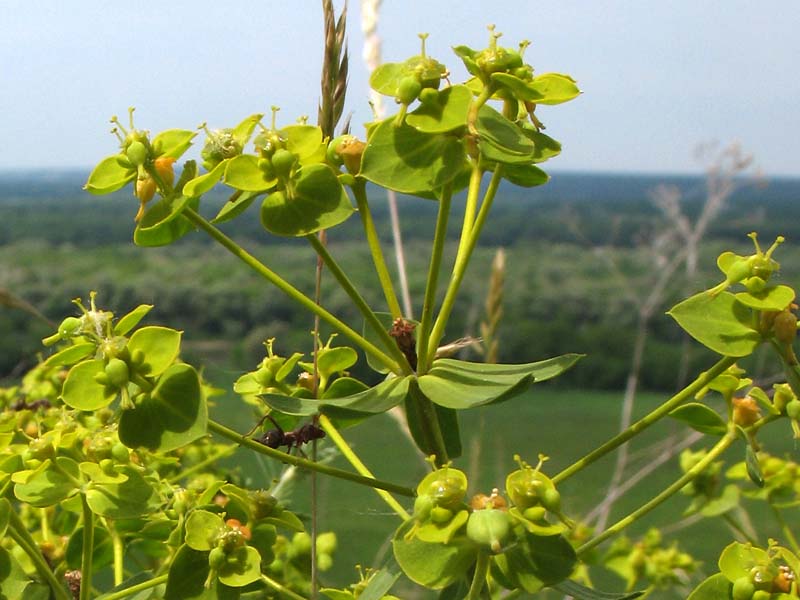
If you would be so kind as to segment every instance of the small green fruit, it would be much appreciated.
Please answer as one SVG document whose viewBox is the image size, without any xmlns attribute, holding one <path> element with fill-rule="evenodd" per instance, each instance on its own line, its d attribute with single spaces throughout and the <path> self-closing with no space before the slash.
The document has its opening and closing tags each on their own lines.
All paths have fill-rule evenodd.
<svg viewBox="0 0 800 600">
<path fill-rule="evenodd" d="M 534 522 L 543 520 L 546 513 L 546 509 L 542 506 L 532 506 L 524 510 L 522 514 L 527 519 Z"/>
<path fill-rule="evenodd" d="M 752 596 L 752 600 L 769 600 L 773 596 L 770 592 L 763 590 L 757 590 Z"/>
<path fill-rule="evenodd" d="M 430 515 L 430 519 L 433 523 L 440 524 L 446 524 L 452 519 L 453 515 L 453 511 L 449 509 L 440 506 L 436 506 L 431 509 Z"/>
<path fill-rule="evenodd" d="M 789 418 L 795 420 L 800 420 L 800 400 L 795 398 L 786 404 L 786 413 Z"/>
<path fill-rule="evenodd" d="M 227 556 L 223 548 L 219 547 L 214 547 L 210 552 L 208 557 L 208 561 L 210 569 L 217 571 L 224 567 L 227 561 Z"/>
<path fill-rule="evenodd" d="M 471 513 L 467 522 L 467 536 L 476 543 L 487 546 L 494 552 L 497 553 L 501 551 L 503 542 L 509 535 L 512 527 L 511 519 L 507 512 L 503 510 L 493 509 L 486 509 L 484 510 L 477 510 Z"/>
<path fill-rule="evenodd" d="M 262 367 L 254 372 L 254 378 L 257 383 L 263 387 L 269 387 L 272 383 L 274 378 L 273 374 L 271 370 L 265 367 Z"/>
<path fill-rule="evenodd" d="M 322 532 L 317 537 L 316 543 L 317 553 L 322 554 L 331 555 L 336 551 L 337 545 L 337 541 L 336 534 L 332 532 Z"/>
<path fill-rule="evenodd" d="M 111 452 L 112 456 L 117 462 L 121 464 L 127 464 L 130 460 L 130 451 L 125 445 L 120 442 L 116 442 L 112 447 Z"/>
<path fill-rule="evenodd" d="M 405 76 L 399 83 L 395 95 L 396 100 L 401 104 L 408 105 L 415 101 L 421 92 L 423 86 L 417 78 L 413 76 Z"/>
<path fill-rule="evenodd" d="M 558 513 L 561 508 L 561 494 L 554 488 L 548 488 L 543 491 L 541 498 L 541 502 L 544 507 L 551 512 Z"/>
<path fill-rule="evenodd" d="M 82 319 L 75 317 L 66 317 L 61 323 L 58 328 L 58 333 L 61 338 L 64 339 L 77 335 L 81 330 L 83 323 Z"/>
<path fill-rule="evenodd" d="M 289 177 L 296 162 L 296 156 L 288 150 L 284 149 L 277 149 L 273 155 L 271 161 L 276 176 L 284 179 Z"/>
<path fill-rule="evenodd" d="M 105 373 L 108 377 L 109 383 L 113 386 L 121 388 L 127 385 L 129 381 L 129 369 L 126 362 L 118 358 L 111 358 L 105 367 Z"/>
<path fill-rule="evenodd" d="M 732 600 L 751 600 L 755 592 L 755 585 L 748 576 L 742 576 L 733 583 L 732 594 Z"/>
<path fill-rule="evenodd" d="M 419 99 L 422 104 L 429 107 L 435 107 L 439 105 L 439 93 L 436 89 L 428 87 L 423 89 L 422 90 L 419 95 Z"/>
<path fill-rule="evenodd" d="M 148 154 L 146 146 L 142 142 L 137 140 L 130 143 L 126 150 L 126 156 L 133 166 L 139 167 L 145 163 Z"/>
</svg>

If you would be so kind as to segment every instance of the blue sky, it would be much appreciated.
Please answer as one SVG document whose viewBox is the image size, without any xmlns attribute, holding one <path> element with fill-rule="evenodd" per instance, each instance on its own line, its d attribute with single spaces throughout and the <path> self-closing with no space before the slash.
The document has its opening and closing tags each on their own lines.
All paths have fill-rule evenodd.
<svg viewBox="0 0 800 600">
<path fill-rule="evenodd" d="M 463 44 L 481 48 L 487 44 L 486 24 L 495 22 L 505 45 L 514 46 L 523 38 L 533 42 L 525 57 L 538 72 L 563 71 L 576 78 L 585 94 L 571 103 L 537 110 L 549 134 L 563 142 L 564 153 L 549 164 L 550 169 L 664 173 L 700 171 L 693 152 L 699 143 L 739 141 L 768 175 L 800 175 L 800 80 L 798 76 L 800 5 L 796 0 L 692 0 L 650 1 L 506 0 L 500 4 L 470 0 L 383 0 L 380 27 L 385 61 L 401 61 L 419 51 L 418 32 L 429 32 L 428 52 L 450 67 L 456 81 L 465 74 L 449 46 Z M 124 118 L 128 106 L 136 106 L 137 126 L 155 132 L 170 127 L 193 128 L 205 120 L 212 127 L 230 127 L 246 116 L 279 104 L 284 123 L 306 113 L 315 119 L 321 54 L 321 10 L 319 1 L 176 0 L 165 2 L 3 0 L 3 29 L 0 44 L 0 168 L 87 167 L 116 150 L 107 119 L 115 113 Z M 350 1 L 351 76 L 348 103 L 355 125 L 368 120 L 367 73 L 361 58 L 360 2 Z"/>
</svg>

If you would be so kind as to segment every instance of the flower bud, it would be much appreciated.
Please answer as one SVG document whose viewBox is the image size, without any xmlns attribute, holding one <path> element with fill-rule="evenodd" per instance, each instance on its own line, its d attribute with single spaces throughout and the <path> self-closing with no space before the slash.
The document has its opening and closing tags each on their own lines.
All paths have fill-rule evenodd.
<svg viewBox="0 0 800 600">
<path fill-rule="evenodd" d="M 488 547 L 495 553 L 499 553 L 502 548 L 502 544 L 511 532 L 512 526 L 511 518 L 506 511 L 497 509 L 486 509 L 475 511 L 471 513 L 467 522 L 467 536 L 473 541 L 477 543 Z"/>
</svg>

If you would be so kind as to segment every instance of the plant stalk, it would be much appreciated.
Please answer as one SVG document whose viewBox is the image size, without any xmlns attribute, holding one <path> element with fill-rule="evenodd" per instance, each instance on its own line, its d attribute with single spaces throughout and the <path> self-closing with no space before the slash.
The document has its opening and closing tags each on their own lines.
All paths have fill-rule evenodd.
<svg viewBox="0 0 800 600">
<path fill-rule="evenodd" d="M 441 340 L 444 334 L 444 330 L 452 310 L 472 254 L 487 218 L 502 177 L 502 165 L 497 165 L 483 198 L 481 206 L 474 223 L 470 229 L 467 241 L 460 243 L 453 270 L 443 302 L 433 327 L 430 337 L 427 350 L 426 369 L 430 368 Z M 469 193 L 473 193 L 472 188 L 475 182 L 471 182 L 471 188 Z M 476 178 L 478 186 L 480 181 Z"/>
<path fill-rule="evenodd" d="M 266 585 L 279 593 L 280 597 L 286 597 L 292 600 L 306 600 L 306 598 L 298 594 L 287 588 L 278 582 L 263 574 L 262 573 L 261 579 Z"/>
<path fill-rule="evenodd" d="M 401 365 L 405 374 L 409 374 L 413 372 L 405 356 L 387 330 L 335 260 L 321 241 L 314 235 L 308 235 L 306 238 L 332 274 L 336 279 L 340 286 L 347 294 L 359 310 L 370 327 L 383 343 L 384 347 L 389 351 L 395 363 Z"/>
<path fill-rule="evenodd" d="M 781 530 L 792 550 L 796 554 L 800 554 L 800 546 L 797 539 L 783 517 L 779 509 L 775 505 L 770 504 L 774 516 L 781 529 Z"/>
<path fill-rule="evenodd" d="M 94 541 L 94 515 L 88 503 L 84 494 L 81 494 L 81 499 L 83 523 L 83 540 L 81 566 L 80 600 L 90 600 L 92 592 L 92 576 Z"/>
<path fill-rule="evenodd" d="M 369 246 L 373 261 L 389 310 L 394 318 L 403 317 L 403 312 L 400 306 L 384 257 L 372 215 L 370 210 L 366 193 L 366 180 L 358 176 L 352 188 L 364 229 L 367 242 Z"/>
<path fill-rule="evenodd" d="M 62 584 L 57 578 L 38 549 L 16 513 L 12 510 L 10 514 L 10 520 L 7 532 L 10 538 L 27 554 L 34 566 L 37 572 L 48 584 L 54 596 L 58 600 L 72 600 L 71 596 Z"/>
<path fill-rule="evenodd" d="M 327 416 L 321 415 L 319 418 L 319 423 L 328 436 L 334 443 L 342 454 L 356 470 L 360 474 L 365 477 L 374 478 L 374 476 L 358 456 L 347 443 Z M 398 501 L 391 496 L 386 490 L 375 488 L 376 492 L 393 511 L 403 520 L 407 520 L 411 517 Z"/>
<path fill-rule="evenodd" d="M 248 448 L 277 460 L 291 465 L 353 482 L 361 485 L 384 490 L 408 497 L 414 497 L 415 493 L 412 489 L 393 483 L 373 478 L 366 477 L 305 459 L 282 451 L 270 448 L 230 429 L 215 421 L 208 420 L 208 430 Z"/>
<path fill-rule="evenodd" d="M 702 374 L 693 382 L 656 409 L 596 449 L 592 451 L 562 471 L 552 478 L 554 483 L 558 484 L 609 453 L 659 420 L 684 402 L 689 399 L 712 380 L 737 361 L 735 357 L 723 357 L 710 369 Z"/>
<path fill-rule="evenodd" d="M 140 592 L 157 586 L 167 582 L 168 576 L 167 574 L 155 577 L 147 581 L 117 591 L 102 595 L 99 600 L 119 600 Z"/>
<path fill-rule="evenodd" d="M 489 553 L 485 550 L 480 550 L 478 554 L 473 577 L 468 594 L 464 600 L 480 600 L 482 591 L 485 586 L 490 564 L 490 558 Z"/>
<path fill-rule="evenodd" d="M 737 436 L 736 430 L 731 423 L 726 434 L 709 451 L 704 458 L 673 483 L 652 499 L 625 517 L 621 519 L 600 534 L 578 548 L 577 553 L 579 558 L 607 539 L 617 534 L 643 516 L 657 507 L 697 477 L 735 441 Z"/>
<path fill-rule="evenodd" d="M 239 448 L 235 444 L 224 448 L 208 457 L 202 461 L 186 469 L 167 479 L 167 482 L 172 485 L 176 485 L 182 480 L 198 472 L 202 471 L 210 465 L 214 464 L 219 460 L 234 453 Z"/>
<path fill-rule="evenodd" d="M 194 225 L 201 229 L 230 252 L 287 295 L 293 300 L 326 322 L 347 337 L 367 353 L 386 366 L 394 373 L 399 374 L 401 370 L 398 364 L 382 351 L 367 340 L 332 314 L 318 305 L 242 248 L 198 213 L 187 207 L 181 214 Z"/>
<path fill-rule="evenodd" d="M 447 226 L 451 207 L 452 193 L 452 185 L 448 184 L 443 190 L 440 198 L 435 231 L 425 291 L 424 301 L 420 324 L 417 334 L 417 372 L 422 375 L 428 370 L 426 362 L 429 337 L 433 312 L 435 308 L 438 284 L 438 277 L 440 272 L 446 237 Z"/>
</svg>

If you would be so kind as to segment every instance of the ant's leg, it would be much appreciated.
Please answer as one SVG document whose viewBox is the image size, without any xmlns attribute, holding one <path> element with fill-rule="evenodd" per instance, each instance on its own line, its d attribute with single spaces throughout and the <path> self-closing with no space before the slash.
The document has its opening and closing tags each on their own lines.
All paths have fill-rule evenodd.
<svg viewBox="0 0 800 600">
<path fill-rule="evenodd" d="M 271 415 L 270 413 L 266 413 L 256 424 L 248 433 L 244 434 L 244 437 L 248 437 L 252 436 L 255 431 L 260 427 L 261 427 L 266 419 L 270 420 L 277 430 L 283 432 L 282 429 Z"/>
</svg>

